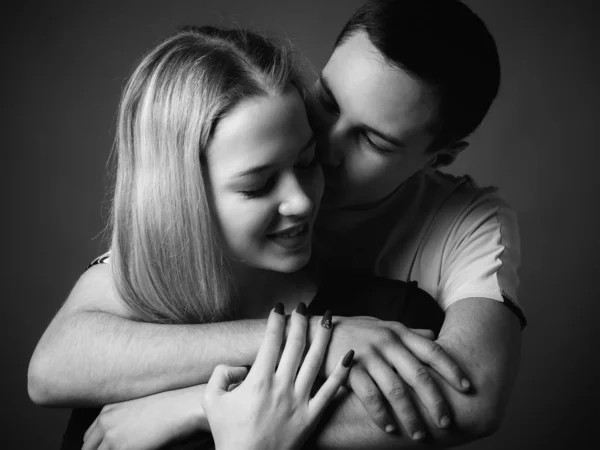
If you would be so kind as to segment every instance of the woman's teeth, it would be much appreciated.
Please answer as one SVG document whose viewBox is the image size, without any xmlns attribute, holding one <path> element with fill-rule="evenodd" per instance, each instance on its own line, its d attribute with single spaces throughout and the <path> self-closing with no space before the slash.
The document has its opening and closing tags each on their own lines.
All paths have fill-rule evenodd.
<svg viewBox="0 0 600 450">
<path fill-rule="evenodd" d="M 276 234 L 275 236 L 283 238 L 291 238 L 296 237 L 301 234 L 306 230 L 306 225 L 305 225 L 300 228 L 297 229 L 297 230 L 290 233 L 280 234 Z"/>
</svg>

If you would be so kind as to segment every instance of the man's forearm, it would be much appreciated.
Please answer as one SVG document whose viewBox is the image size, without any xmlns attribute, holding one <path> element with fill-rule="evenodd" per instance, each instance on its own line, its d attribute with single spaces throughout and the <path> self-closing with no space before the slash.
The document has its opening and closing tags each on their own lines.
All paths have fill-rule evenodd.
<svg viewBox="0 0 600 450">
<path fill-rule="evenodd" d="M 160 325 L 137 322 L 108 313 L 87 311 L 81 311 L 56 317 L 42 338 L 31 361 L 29 373 L 29 389 L 31 398 L 37 403 L 48 406 L 96 406 L 136 398 L 163 391 L 207 382 L 216 364 L 247 365 L 253 362 L 264 333 L 266 320 L 252 320 L 196 325 Z"/>
<path fill-rule="evenodd" d="M 446 447 L 464 444 L 495 432 L 501 421 L 515 380 L 520 354 L 520 327 L 516 316 L 500 303 L 490 299 L 466 299 L 458 302 L 446 312 L 446 320 L 437 342 L 463 367 L 472 383 L 473 388 L 466 394 L 456 391 L 435 372 L 431 372 L 449 405 L 452 413 L 452 426 L 446 430 L 438 428 L 428 415 L 423 405 L 413 396 L 415 403 L 427 425 L 428 431 L 427 445 Z M 403 435 L 385 433 L 372 422 L 362 404 L 354 394 L 346 393 L 329 411 L 321 424 L 316 441 L 318 448 L 353 448 L 362 449 L 411 448 L 419 444 Z"/>
<path fill-rule="evenodd" d="M 329 413 L 323 418 L 313 444 L 316 449 L 401 449 L 422 448 L 422 444 L 426 443 L 430 448 L 445 448 L 464 444 L 489 434 L 480 424 L 474 414 L 474 409 L 478 408 L 477 400 L 464 398 L 459 407 L 454 397 L 454 409 L 459 413 L 454 415 L 454 424 L 450 429 L 446 430 L 438 428 L 428 415 L 424 406 L 414 397 L 418 409 L 428 428 L 428 435 L 423 442 L 416 441 L 407 436 L 401 431 L 393 434 L 387 433 L 374 424 L 356 395 L 349 391 L 344 393 L 330 409 Z M 469 414 L 461 414 L 461 407 Z M 442 379 L 436 379 L 441 383 Z"/>
</svg>

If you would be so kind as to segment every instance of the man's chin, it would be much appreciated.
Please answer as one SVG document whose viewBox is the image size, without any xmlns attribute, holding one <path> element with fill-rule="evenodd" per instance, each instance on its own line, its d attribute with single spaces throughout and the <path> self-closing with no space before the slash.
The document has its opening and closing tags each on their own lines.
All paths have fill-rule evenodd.
<svg viewBox="0 0 600 450">
<path fill-rule="evenodd" d="M 333 190 L 326 187 L 320 204 L 319 211 L 330 211 L 340 209 L 347 205 L 347 202 L 343 195 L 340 195 L 339 192 Z"/>
<path fill-rule="evenodd" d="M 349 196 L 339 195 L 339 193 L 332 193 L 332 195 L 326 196 L 324 195 L 323 199 L 321 202 L 319 211 L 324 212 L 338 211 L 345 210 L 362 209 L 363 203 Z"/>
<path fill-rule="evenodd" d="M 321 201 L 319 212 L 326 212 L 342 210 L 354 210 L 358 211 L 365 210 L 370 210 L 376 208 L 388 200 L 388 198 L 394 193 L 379 198 L 371 199 L 356 197 L 347 194 L 345 195 L 336 190 L 326 189 Z"/>
</svg>

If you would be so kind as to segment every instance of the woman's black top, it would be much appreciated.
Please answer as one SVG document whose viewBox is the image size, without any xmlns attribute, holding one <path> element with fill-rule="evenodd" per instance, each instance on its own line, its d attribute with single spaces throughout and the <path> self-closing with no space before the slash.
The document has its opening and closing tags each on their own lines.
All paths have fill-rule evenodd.
<svg viewBox="0 0 600 450">
<path fill-rule="evenodd" d="M 400 322 L 410 328 L 419 329 L 429 329 L 439 334 L 445 315 L 436 301 L 426 292 L 419 288 L 416 281 L 406 282 L 382 278 L 362 273 L 329 270 L 318 292 L 306 310 L 308 315 L 322 315 L 329 309 L 336 316 L 370 316 L 383 320 Z M 73 410 L 64 435 L 61 450 L 79 450 L 83 445 L 83 436 L 100 412 L 101 408 L 81 408 Z M 174 442 L 163 448 L 165 450 L 186 450 L 215 448 L 210 433 L 198 433 L 179 442 Z"/>
</svg>

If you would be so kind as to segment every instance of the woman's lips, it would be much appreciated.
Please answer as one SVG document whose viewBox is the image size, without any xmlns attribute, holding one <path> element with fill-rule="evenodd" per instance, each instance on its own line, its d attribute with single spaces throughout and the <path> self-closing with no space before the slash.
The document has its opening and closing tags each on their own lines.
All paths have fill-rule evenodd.
<svg viewBox="0 0 600 450">
<path fill-rule="evenodd" d="M 308 222 L 300 227 L 278 233 L 275 233 L 267 235 L 268 238 L 279 245 L 289 250 L 296 250 L 301 248 L 305 245 L 310 242 L 310 228 Z"/>
</svg>

